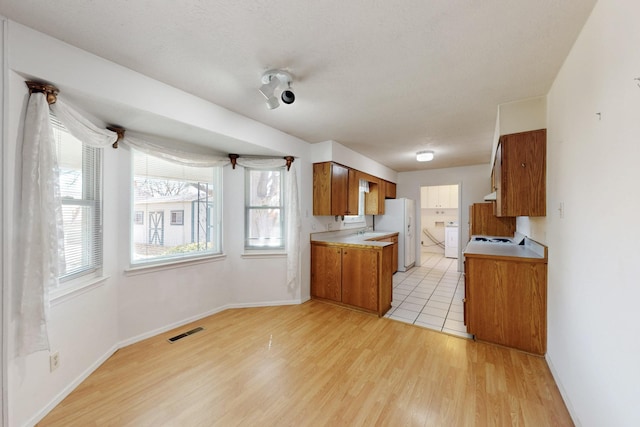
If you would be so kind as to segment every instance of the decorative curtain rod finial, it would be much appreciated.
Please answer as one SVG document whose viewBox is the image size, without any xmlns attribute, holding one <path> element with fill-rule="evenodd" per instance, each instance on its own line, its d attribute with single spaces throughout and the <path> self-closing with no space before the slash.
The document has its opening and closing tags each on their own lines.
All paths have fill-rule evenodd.
<svg viewBox="0 0 640 427">
<path fill-rule="evenodd" d="M 229 154 L 230 162 L 231 160 L 232 169 L 235 169 L 237 161 L 237 160 L 240 156 L 237 154 Z"/>
<path fill-rule="evenodd" d="M 107 129 L 116 133 L 117 135 L 117 139 L 112 145 L 113 148 L 116 149 L 118 148 L 118 142 L 124 138 L 125 129 L 121 127 L 113 125 L 109 126 L 107 126 Z"/>
<path fill-rule="evenodd" d="M 44 93 L 46 97 L 47 101 L 49 105 L 54 104 L 57 100 L 57 96 L 59 92 L 58 88 L 52 85 L 44 83 L 32 81 L 26 81 L 25 83 L 29 90 L 30 94 L 35 93 Z"/>
<path fill-rule="evenodd" d="M 286 161 L 287 171 L 289 171 L 292 163 L 294 162 L 294 157 L 292 156 L 285 156 L 284 158 Z"/>
</svg>

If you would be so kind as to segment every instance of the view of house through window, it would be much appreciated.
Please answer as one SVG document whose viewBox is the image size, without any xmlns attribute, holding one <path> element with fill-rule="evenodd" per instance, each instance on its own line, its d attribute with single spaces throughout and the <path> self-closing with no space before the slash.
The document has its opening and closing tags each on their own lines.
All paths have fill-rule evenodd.
<svg viewBox="0 0 640 427">
<path fill-rule="evenodd" d="M 221 169 L 212 167 L 191 167 L 177 164 L 133 150 L 133 197 L 134 203 L 132 215 L 132 263 L 154 262 L 221 253 Z"/>
<path fill-rule="evenodd" d="M 246 208 L 245 219 L 245 249 L 284 249 L 284 181 L 283 168 L 268 170 L 245 168 L 245 184 L 246 190 L 245 204 Z"/>
<path fill-rule="evenodd" d="M 101 203 L 101 149 L 87 146 L 70 134 L 64 126 L 54 115 L 50 115 L 50 120 L 52 124 L 54 141 L 59 170 L 59 183 L 62 208 L 64 243 L 64 268 L 60 273 L 60 280 L 62 281 L 97 271 L 102 265 L 102 226 Z"/>
</svg>

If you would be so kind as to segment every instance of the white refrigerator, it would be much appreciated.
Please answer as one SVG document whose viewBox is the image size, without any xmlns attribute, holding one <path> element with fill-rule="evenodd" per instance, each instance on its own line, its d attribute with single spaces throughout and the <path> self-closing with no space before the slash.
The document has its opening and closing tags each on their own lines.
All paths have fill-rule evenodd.
<svg viewBox="0 0 640 427">
<path fill-rule="evenodd" d="M 404 198 L 390 199 L 385 200 L 385 214 L 375 217 L 375 231 L 386 231 L 399 232 L 398 247 L 398 271 L 405 271 L 415 265 L 416 255 L 415 257 L 416 245 L 415 220 L 416 213 L 414 200 Z"/>
</svg>

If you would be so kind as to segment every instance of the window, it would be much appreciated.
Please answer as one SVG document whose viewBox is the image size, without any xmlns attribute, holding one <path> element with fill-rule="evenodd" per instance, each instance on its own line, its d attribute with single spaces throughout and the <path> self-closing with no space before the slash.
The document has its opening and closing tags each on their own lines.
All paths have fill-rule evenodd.
<svg viewBox="0 0 640 427">
<path fill-rule="evenodd" d="M 52 113 L 50 119 L 53 130 L 54 141 L 59 170 L 59 183 L 62 207 L 65 266 L 59 277 L 61 282 L 98 271 L 102 266 L 102 224 L 101 201 L 101 149 L 90 147 L 84 144 L 72 135 Z"/>
<path fill-rule="evenodd" d="M 143 225 L 144 223 L 144 212 L 142 211 L 135 211 L 134 224 L 139 225 Z"/>
<path fill-rule="evenodd" d="M 245 249 L 284 249 L 284 204 L 283 197 L 284 193 L 283 176 L 284 168 L 273 169 L 269 170 L 245 168 Z"/>
<path fill-rule="evenodd" d="M 133 150 L 133 188 L 132 253 L 131 260 L 132 264 L 157 263 L 221 253 L 221 168 L 184 166 Z M 146 218 L 146 224 L 139 221 L 139 217 Z M 172 225 L 182 225 L 182 227 L 169 227 Z"/>
<path fill-rule="evenodd" d="M 184 210 L 173 210 L 175 211 L 171 211 L 171 225 L 183 225 L 184 223 L 183 216 L 184 218 Z"/>
</svg>

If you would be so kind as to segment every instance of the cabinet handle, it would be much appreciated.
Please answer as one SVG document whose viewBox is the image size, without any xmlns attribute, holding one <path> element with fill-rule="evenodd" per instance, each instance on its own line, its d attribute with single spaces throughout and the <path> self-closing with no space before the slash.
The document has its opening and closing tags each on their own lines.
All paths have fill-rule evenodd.
<svg viewBox="0 0 640 427">
<path fill-rule="evenodd" d="M 521 163 L 521 167 L 524 168 L 526 167 L 526 164 L 525 163 Z"/>
</svg>

